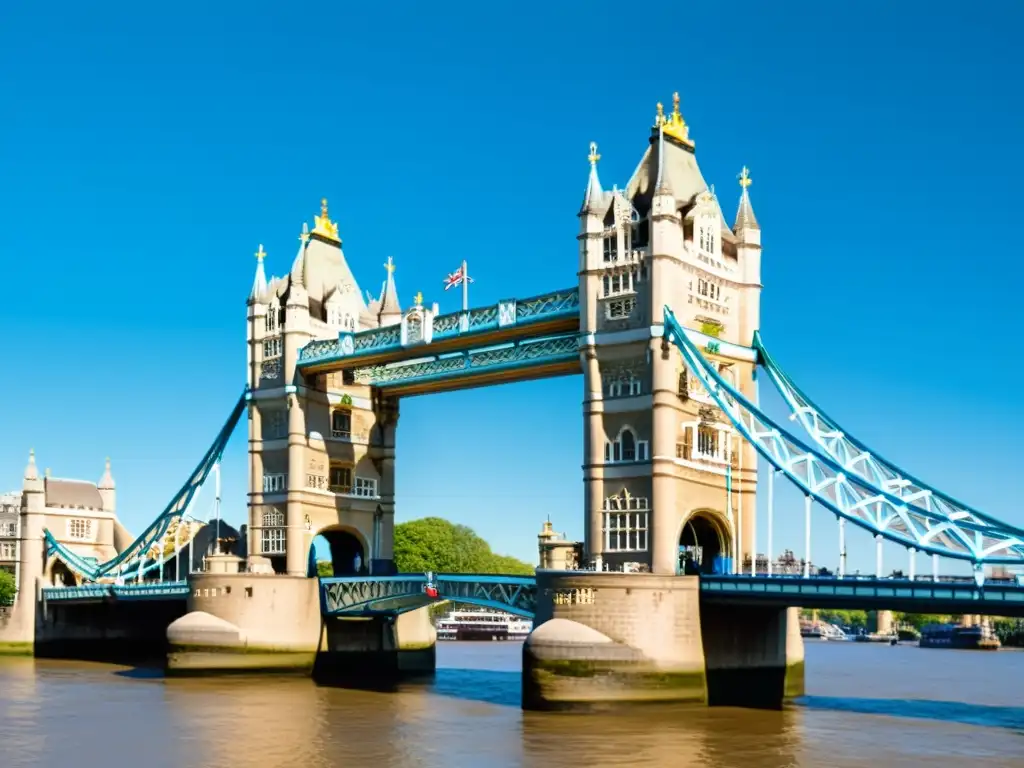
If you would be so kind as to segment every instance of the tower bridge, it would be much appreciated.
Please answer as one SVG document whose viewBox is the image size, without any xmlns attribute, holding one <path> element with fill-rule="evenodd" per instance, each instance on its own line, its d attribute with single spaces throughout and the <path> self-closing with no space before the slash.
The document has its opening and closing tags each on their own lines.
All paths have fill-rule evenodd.
<svg viewBox="0 0 1024 768">
<path fill-rule="evenodd" d="M 324 199 L 285 276 L 267 278 L 262 245 L 247 306 L 247 381 L 224 426 L 178 494 L 136 541 L 122 543 L 106 560 L 88 559 L 59 538 L 33 505 L 22 503 L 19 565 L 22 591 L 0 639 L 32 643 L 57 633 L 97 639 L 96 605 L 122 639 L 165 618 L 171 671 L 310 668 L 335 676 L 358 670 L 384 674 L 432 670 L 434 637 L 425 608 L 438 599 L 456 599 L 536 617 L 536 628 L 524 647 L 524 706 L 558 708 L 616 700 L 671 700 L 774 705 L 803 690 L 803 650 L 794 606 L 932 610 L 943 608 L 1024 615 L 1024 585 L 985 582 L 986 565 L 1024 564 L 1024 532 L 955 499 L 871 451 L 804 394 L 769 353 L 760 329 L 761 229 L 752 204 L 748 169 L 740 173 L 737 212 L 730 225 L 697 163 L 693 140 L 675 97 L 670 113 L 659 105 L 636 171 L 624 186 L 606 189 L 599 177 L 597 147 L 591 144 L 575 260 L 577 284 L 443 315 L 418 296 L 403 310 L 390 258 L 377 295 L 361 292 Z M 584 538 L 580 569 L 540 569 L 535 579 L 487 575 L 395 574 L 392 550 L 400 405 L 403 397 L 561 375 L 582 376 Z M 242 552 L 208 556 L 206 570 L 163 582 L 165 542 L 216 468 L 228 439 L 244 415 L 249 432 L 248 530 Z M 793 484 L 803 494 L 804 573 L 796 576 L 756 571 L 758 542 L 774 551 L 775 484 Z M 859 580 L 846 574 L 847 525 L 875 537 L 876 578 Z M 810 573 L 812 527 L 836 524 L 840 572 L 824 579 Z M 760 367 L 792 412 L 790 425 L 775 421 L 757 406 L 754 372 Z M 905 548 L 910 574 L 905 582 L 883 579 L 882 541 Z M 309 562 L 315 536 L 326 537 L 337 576 L 316 581 Z M 967 584 L 943 581 L 943 560 L 970 563 L 975 579 Z M 58 558 L 76 583 L 57 587 L 44 566 Z M 758 466 L 766 464 L 765 517 L 757 515 Z M 930 558 L 930 576 L 916 573 L 921 558 Z"/>
</svg>

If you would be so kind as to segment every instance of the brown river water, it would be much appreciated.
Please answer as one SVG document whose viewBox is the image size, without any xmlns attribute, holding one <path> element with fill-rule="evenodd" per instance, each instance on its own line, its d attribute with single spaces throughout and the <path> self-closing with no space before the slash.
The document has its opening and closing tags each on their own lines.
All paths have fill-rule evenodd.
<svg viewBox="0 0 1024 768">
<path fill-rule="evenodd" d="M 147 768 L 407 767 L 411 768 L 669 766 L 699 765 L 749 768 L 879 766 L 1024 766 L 1024 652 L 1006 651 L 992 653 L 850 643 L 807 642 L 807 696 L 781 712 L 693 707 L 662 707 L 599 715 L 523 713 L 519 707 L 520 643 L 439 643 L 436 679 L 386 694 L 318 687 L 308 680 L 291 678 L 164 679 L 157 673 L 105 665 L 0 658 L 0 768 L 92 766 Z"/>
</svg>

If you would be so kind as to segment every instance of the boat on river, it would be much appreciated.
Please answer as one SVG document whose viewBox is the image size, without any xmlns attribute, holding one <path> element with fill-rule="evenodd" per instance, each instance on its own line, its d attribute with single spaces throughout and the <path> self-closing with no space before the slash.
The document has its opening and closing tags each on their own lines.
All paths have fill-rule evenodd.
<svg viewBox="0 0 1024 768">
<path fill-rule="evenodd" d="M 931 624 L 922 628 L 919 646 L 923 648 L 943 648 L 981 650 L 998 650 L 1001 646 L 1000 641 L 986 624 L 971 626 L 960 626 L 952 624 Z"/>
<path fill-rule="evenodd" d="M 436 635 L 438 640 L 486 641 L 524 640 L 533 628 L 533 621 L 498 611 L 476 610 L 454 610 L 436 621 Z"/>
</svg>

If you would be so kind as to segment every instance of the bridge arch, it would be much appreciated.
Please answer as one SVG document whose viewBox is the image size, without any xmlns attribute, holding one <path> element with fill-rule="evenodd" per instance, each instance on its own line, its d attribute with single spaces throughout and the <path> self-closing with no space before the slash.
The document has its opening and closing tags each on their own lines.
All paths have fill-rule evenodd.
<svg viewBox="0 0 1024 768">
<path fill-rule="evenodd" d="M 66 563 L 57 556 L 54 555 L 49 558 L 44 571 L 46 580 L 54 587 L 73 587 L 79 585 L 79 578 Z"/>
<path fill-rule="evenodd" d="M 356 528 L 342 525 L 332 525 L 318 530 L 310 545 L 308 575 L 317 576 L 317 560 L 330 559 L 333 576 L 352 576 L 369 573 L 369 548 L 366 539 Z"/>
<path fill-rule="evenodd" d="M 708 574 L 718 572 L 727 572 L 727 558 L 731 557 L 732 543 L 731 526 L 726 516 L 720 511 L 709 508 L 699 508 L 690 511 L 681 523 L 678 537 L 679 549 L 678 572 L 682 574 Z"/>
</svg>

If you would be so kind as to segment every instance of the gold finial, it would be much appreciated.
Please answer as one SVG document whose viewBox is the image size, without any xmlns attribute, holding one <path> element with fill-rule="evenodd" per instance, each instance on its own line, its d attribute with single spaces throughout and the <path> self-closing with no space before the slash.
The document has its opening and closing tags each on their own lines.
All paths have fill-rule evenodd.
<svg viewBox="0 0 1024 768">
<path fill-rule="evenodd" d="M 316 234 L 326 239 L 339 243 L 341 242 L 338 232 L 338 227 L 336 223 L 332 222 L 329 217 L 327 199 L 322 197 L 321 204 L 321 216 L 314 216 L 315 224 L 312 234 Z"/>
<path fill-rule="evenodd" d="M 258 248 L 258 251 L 254 254 L 258 261 L 261 262 L 263 261 L 266 255 L 266 254 L 261 243 Z"/>
<path fill-rule="evenodd" d="M 308 223 L 304 222 L 303 225 L 302 230 L 299 236 L 299 240 L 304 244 L 309 241 L 309 236 Z"/>
<path fill-rule="evenodd" d="M 596 142 L 590 142 L 590 153 L 588 159 L 591 165 L 595 166 L 600 159 L 601 155 L 597 153 L 597 146 Z"/>
<path fill-rule="evenodd" d="M 749 169 L 744 165 L 739 176 L 739 183 L 741 187 L 745 190 L 752 184 L 752 180 L 749 174 Z"/>
<path fill-rule="evenodd" d="M 395 270 L 395 265 L 393 264 L 393 260 L 391 256 L 389 256 L 385 265 L 384 266 L 386 270 L 389 274 L 393 274 Z"/>
<path fill-rule="evenodd" d="M 662 104 L 658 103 L 658 116 L 655 127 L 662 126 L 664 133 L 678 141 L 690 149 L 694 149 L 694 143 L 689 136 L 689 128 L 682 116 L 679 108 L 680 100 L 679 93 L 675 92 L 672 97 L 673 103 L 672 113 L 668 117 L 664 116 Z"/>
<path fill-rule="evenodd" d="M 664 114 L 664 109 L 663 104 L 659 101 L 656 105 L 656 116 L 655 123 L 654 127 L 658 127 L 662 125 L 665 121 Z"/>
<path fill-rule="evenodd" d="M 422 306 L 423 296 L 422 292 L 417 292 L 414 298 L 414 302 L 416 306 Z"/>
</svg>

